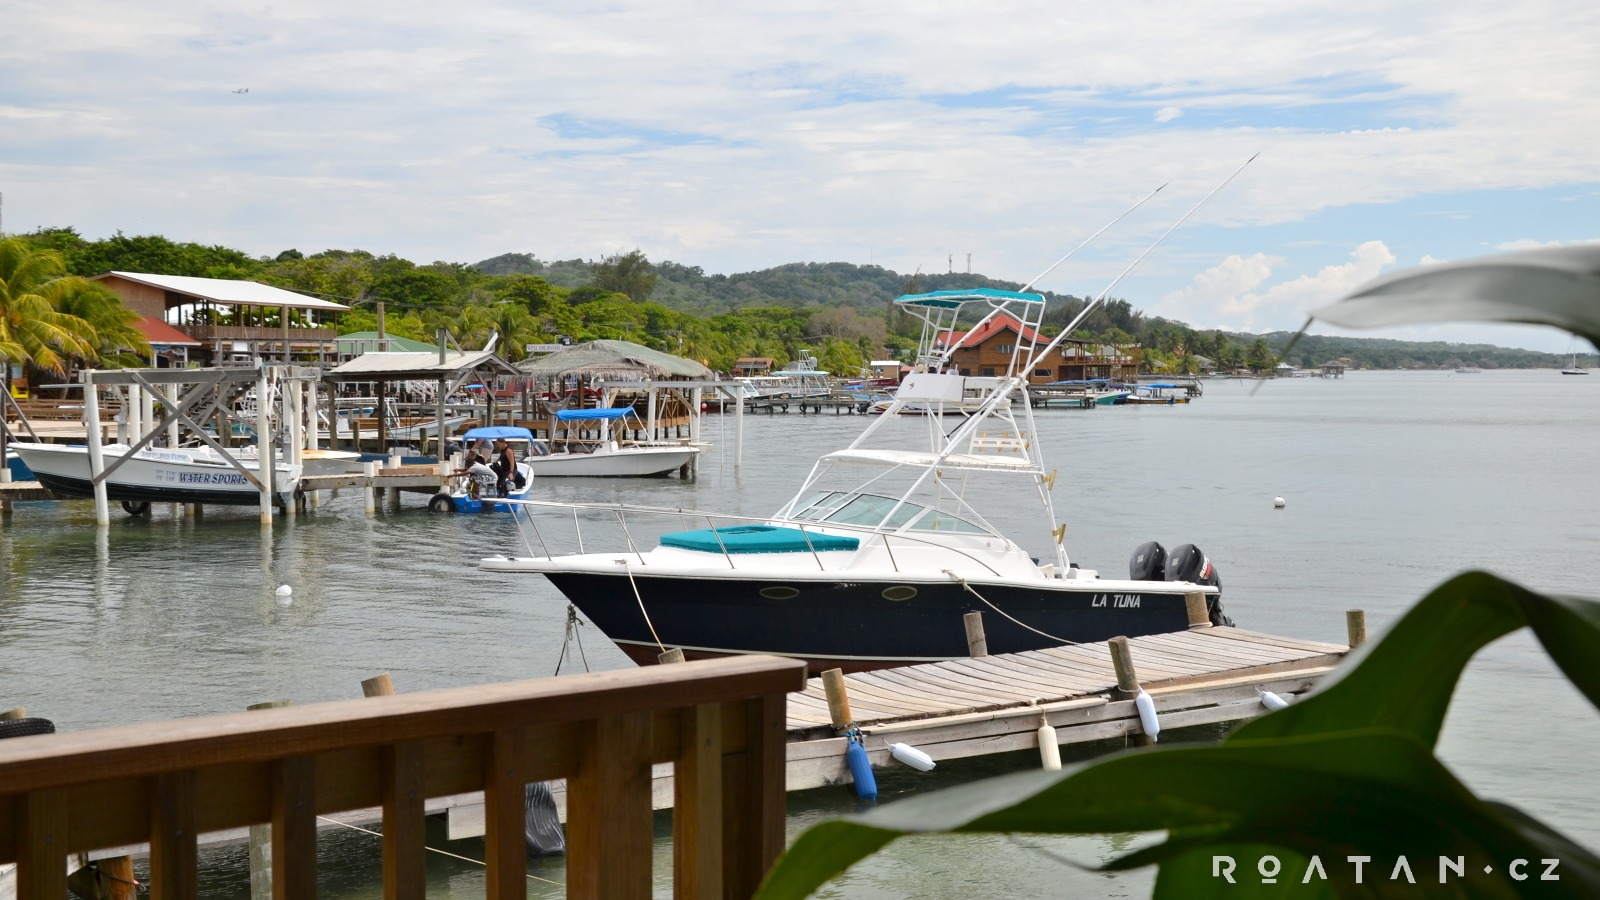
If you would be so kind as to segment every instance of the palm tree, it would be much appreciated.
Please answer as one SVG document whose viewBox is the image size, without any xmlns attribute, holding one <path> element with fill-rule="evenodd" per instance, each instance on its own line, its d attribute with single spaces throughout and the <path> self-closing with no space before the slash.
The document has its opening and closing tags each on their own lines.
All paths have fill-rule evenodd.
<svg viewBox="0 0 1600 900">
<path fill-rule="evenodd" d="M 60 307 L 69 297 L 90 287 L 90 283 L 80 277 L 66 275 L 65 261 L 57 251 L 35 249 L 20 238 L 0 240 L 0 362 L 6 363 L 3 385 L 9 392 L 11 365 L 30 365 L 57 373 L 64 373 L 68 358 L 86 359 L 95 357 L 96 336 L 92 325 L 79 317 L 60 311 Z"/>
</svg>

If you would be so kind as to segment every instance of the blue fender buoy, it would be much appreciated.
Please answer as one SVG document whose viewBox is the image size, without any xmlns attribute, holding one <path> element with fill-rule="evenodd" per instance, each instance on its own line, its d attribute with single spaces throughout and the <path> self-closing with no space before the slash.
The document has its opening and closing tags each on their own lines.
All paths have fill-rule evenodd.
<svg viewBox="0 0 1600 900">
<path fill-rule="evenodd" d="M 846 755 L 847 763 L 851 773 L 856 794 L 859 799 L 866 802 L 876 802 L 878 791 L 868 755 L 859 737 L 853 735 L 847 743 Z"/>
</svg>

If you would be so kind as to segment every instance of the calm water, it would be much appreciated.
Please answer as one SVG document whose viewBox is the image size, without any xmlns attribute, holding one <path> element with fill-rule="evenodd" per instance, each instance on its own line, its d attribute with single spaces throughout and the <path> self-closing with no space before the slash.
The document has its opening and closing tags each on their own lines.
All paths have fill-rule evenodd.
<svg viewBox="0 0 1600 900">
<path fill-rule="evenodd" d="M 1374 633 L 1445 576 L 1468 567 L 1484 567 L 1545 591 L 1593 595 L 1600 522 L 1580 475 L 1600 463 L 1600 380 L 1545 372 L 1355 373 L 1344 379 L 1268 383 L 1212 382 L 1194 405 L 1040 412 L 1047 463 L 1062 470 L 1055 495 L 1074 562 L 1120 575 L 1134 546 L 1146 540 L 1198 543 L 1221 569 L 1228 611 L 1245 628 L 1342 642 L 1344 609 L 1365 608 Z M 71 730 L 236 710 L 268 698 L 309 702 L 360 696 L 359 680 L 387 670 L 404 691 L 550 675 L 562 650 L 565 602 L 541 579 L 486 575 L 473 566 L 479 556 L 516 550 L 520 542 L 507 517 L 430 515 L 414 495 L 402 511 L 367 517 L 353 492 L 263 531 L 252 509 L 211 509 L 198 524 L 157 507 L 151 519 L 123 518 L 100 532 L 88 502 L 22 505 L 0 532 L 0 709 L 21 704 Z M 1589 846 L 1600 845 L 1600 785 L 1591 763 L 1600 720 L 1527 637 L 1511 637 L 1479 655 L 1462 683 L 1439 750 L 1447 763 L 1478 792 L 1516 804 Z M 1045 852 L 1093 864 L 1128 849 L 1131 838 L 1060 839 L 917 839 L 899 843 L 826 889 L 825 897 L 965 897 L 973 894 L 1147 896 L 1149 873 L 1112 877 L 1080 873 Z M 779 506 L 817 454 L 841 446 L 866 423 L 861 417 L 747 417 L 744 469 L 731 467 L 732 420 L 706 419 L 713 442 L 697 481 L 545 481 L 545 496 L 761 514 Z M 324 896 L 377 897 L 378 838 L 345 831 L 323 837 Z M 1010 759 L 943 764 L 931 775 L 890 774 L 882 785 L 886 797 L 1036 762 L 1026 754 Z M 481 897 L 482 876 L 473 864 L 437 857 L 430 863 L 435 897 Z M 854 808 L 842 788 L 792 796 L 790 830 Z M 209 854 L 210 897 L 239 896 L 245 889 L 243 850 Z M 591 669 L 631 665 L 601 635 L 587 628 L 582 649 Z M 668 891 L 667 819 L 658 819 L 658 883 Z M 529 872 L 557 882 L 565 877 L 560 863 L 533 863 Z M 463 840 L 449 849 L 481 859 L 481 843 Z M 280 583 L 294 587 L 292 604 L 275 602 Z M 560 895 L 560 889 L 535 882 L 532 894 Z"/>
</svg>

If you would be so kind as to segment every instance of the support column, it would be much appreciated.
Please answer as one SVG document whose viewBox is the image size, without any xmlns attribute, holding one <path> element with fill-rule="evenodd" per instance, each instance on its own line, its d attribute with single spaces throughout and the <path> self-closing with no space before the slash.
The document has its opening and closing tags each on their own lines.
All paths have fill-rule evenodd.
<svg viewBox="0 0 1600 900">
<path fill-rule="evenodd" d="M 85 370 L 80 376 L 84 394 L 84 419 L 86 430 L 86 438 L 95 505 L 97 525 L 109 526 L 109 510 L 106 485 L 101 477 L 104 469 L 98 390 L 93 380 L 94 370 Z"/>
</svg>

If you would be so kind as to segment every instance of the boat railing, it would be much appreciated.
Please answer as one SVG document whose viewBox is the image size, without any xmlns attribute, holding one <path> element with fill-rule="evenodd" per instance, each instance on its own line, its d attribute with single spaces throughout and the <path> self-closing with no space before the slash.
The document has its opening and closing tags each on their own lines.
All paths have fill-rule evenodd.
<svg viewBox="0 0 1600 900">
<path fill-rule="evenodd" d="M 503 501 L 520 510 L 514 518 L 529 557 L 551 559 L 574 552 L 580 554 L 595 552 L 595 532 L 601 532 L 613 548 L 621 544 L 642 565 L 648 564 L 643 555 L 666 533 L 705 528 L 714 535 L 728 569 L 739 569 L 735 556 L 723 540 L 718 528 L 773 524 L 773 517 L 756 517 L 684 509 L 605 503 L 580 503 L 523 499 Z M 962 556 L 989 574 L 1002 578 L 1002 574 L 982 558 L 953 545 L 948 541 L 935 541 L 902 531 L 890 531 L 872 526 L 840 523 L 812 523 L 785 518 L 780 525 L 800 531 L 805 540 L 809 554 L 820 572 L 829 570 L 813 541 L 813 535 L 857 535 L 864 544 L 870 541 L 880 542 L 895 572 L 902 571 L 895 554 L 896 545 L 907 551 L 926 546 Z M 555 515 L 537 515 L 542 510 L 553 511 Z"/>
<path fill-rule="evenodd" d="M 318 819 L 336 812 L 381 808 L 384 897 L 421 897 L 426 889 L 425 800 L 482 791 L 485 805 L 486 896 L 494 899 L 526 896 L 525 784 L 567 778 L 566 881 L 569 898 L 650 897 L 653 890 L 652 765 L 674 764 L 673 857 L 674 897 L 750 896 L 784 845 L 785 696 L 805 687 L 805 664 L 797 660 L 745 657 L 465 687 L 0 740 L 0 864 L 16 862 L 16 896 L 25 900 L 66 897 L 68 855 L 149 844 L 149 881 L 155 898 L 195 898 L 201 890 L 198 845 L 202 833 L 269 825 L 273 897 L 316 897 Z"/>
</svg>

